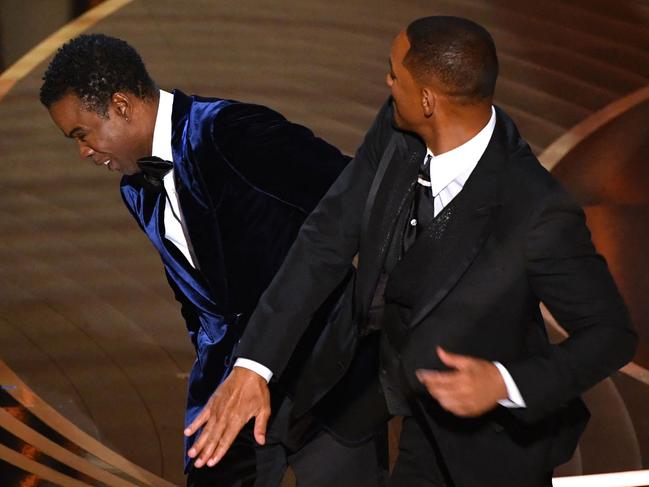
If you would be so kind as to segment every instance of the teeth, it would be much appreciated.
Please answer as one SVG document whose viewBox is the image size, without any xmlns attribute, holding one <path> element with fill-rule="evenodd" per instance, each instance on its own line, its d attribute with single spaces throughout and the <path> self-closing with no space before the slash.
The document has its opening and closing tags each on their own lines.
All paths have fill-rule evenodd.
<svg viewBox="0 0 649 487">
<path fill-rule="evenodd" d="M 111 162 L 110 160 L 106 160 L 103 164 L 106 166 L 109 166 L 107 165 Z"/>
</svg>

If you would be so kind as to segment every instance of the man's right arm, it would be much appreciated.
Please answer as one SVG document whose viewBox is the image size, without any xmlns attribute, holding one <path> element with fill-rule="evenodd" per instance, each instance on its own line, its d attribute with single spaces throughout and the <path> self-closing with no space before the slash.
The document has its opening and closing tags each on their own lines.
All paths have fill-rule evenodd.
<svg viewBox="0 0 649 487">
<path fill-rule="evenodd" d="M 295 347 L 315 312 L 346 275 L 358 248 L 361 220 L 367 197 L 381 154 L 390 137 L 390 108 L 387 102 L 380 111 L 351 163 L 345 169 L 303 225 L 283 264 L 261 299 L 248 324 L 237 349 L 237 355 L 264 365 L 276 375 L 282 373 Z"/>
</svg>

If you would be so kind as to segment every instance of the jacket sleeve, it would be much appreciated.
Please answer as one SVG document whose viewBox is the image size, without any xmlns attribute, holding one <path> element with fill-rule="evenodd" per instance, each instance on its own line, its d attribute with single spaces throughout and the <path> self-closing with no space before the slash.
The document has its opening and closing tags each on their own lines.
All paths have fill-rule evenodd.
<svg viewBox="0 0 649 487">
<path fill-rule="evenodd" d="M 347 274 L 352 260 L 358 249 L 362 213 L 378 162 L 391 133 L 390 123 L 391 111 L 388 101 L 382 108 L 353 159 L 304 223 L 282 266 L 261 299 L 248 324 L 239 344 L 237 355 L 261 363 L 270 369 L 276 376 L 281 375 L 296 345 L 306 328 L 313 314 Z"/>
<path fill-rule="evenodd" d="M 216 145 L 233 171 L 256 188 L 302 210 L 306 213 L 311 212 L 347 164 L 350 158 L 342 154 L 338 149 L 317 137 L 306 127 L 290 122 L 278 113 L 264 106 L 242 103 L 232 103 L 221 110 L 215 124 L 214 137 Z"/>
<path fill-rule="evenodd" d="M 563 189 L 558 188 L 550 193 L 532 218 L 526 241 L 527 274 L 532 290 L 569 334 L 568 338 L 559 344 L 549 346 L 545 352 L 524 360 L 504 364 L 514 379 L 527 405 L 527 409 L 515 413 L 529 420 L 538 419 L 555 410 L 593 386 L 632 359 L 636 346 L 637 336 L 631 325 L 626 307 L 609 272 L 604 258 L 597 253 L 592 243 L 582 210 Z"/>
</svg>

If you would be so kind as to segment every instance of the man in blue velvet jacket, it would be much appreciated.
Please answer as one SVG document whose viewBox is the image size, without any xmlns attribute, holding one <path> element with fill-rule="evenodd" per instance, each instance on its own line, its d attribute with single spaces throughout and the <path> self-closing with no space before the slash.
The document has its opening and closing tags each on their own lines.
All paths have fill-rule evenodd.
<svg viewBox="0 0 649 487">
<path fill-rule="evenodd" d="M 181 307 L 197 357 L 189 379 L 186 426 L 199 414 L 231 366 L 250 368 L 263 375 L 259 365 L 240 360 L 231 365 L 232 350 L 259 298 L 281 264 L 302 223 L 347 163 L 348 158 L 304 127 L 291 123 L 274 111 L 261 106 L 159 90 L 149 76 L 137 52 L 124 41 L 94 33 L 73 38 L 59 50 L 45 73 L 40 98 L 65 136 L 76 140 L 82 158 L 122 174 L 121 191 L 125 204 L 161 256 L 168 281 Z M 299 441 L 288 433 L 290 401 L 273 392 L 276 414 L 270 419 L 268 436 L 254 441 L 251 427 L 243 430 L 225 461 L 216 466 L 191 459 L 193 437 L 186 438 L 188 485 L 278 486 L 287 465 L 291 464 L 301 485 L 379 485 L 383 477 L 378 450 L 371 441 L 346 447 L 312 421 L 301 422 Z"/>
</svg>

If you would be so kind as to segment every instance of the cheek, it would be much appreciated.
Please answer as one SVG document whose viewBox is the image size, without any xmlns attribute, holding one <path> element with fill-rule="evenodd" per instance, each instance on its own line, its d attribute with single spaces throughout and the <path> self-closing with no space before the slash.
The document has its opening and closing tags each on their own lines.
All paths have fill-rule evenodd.
<svg viewBox="0 0 649 487">
<path fill-rule="evenodd" d="M 398 88 L 394 85 L 391 88 L 391 94 L 393 99 L 396 106 L 400 107 L 401 103 L 401 94 Z"/>
<path fill-rule="evenodd" d="M 128 140 L 120 132 L 107 127 L 101 133 L 101 148 L 102 152 L 109 153 L 118 156 L 128 151 Z"/>
</svg>

